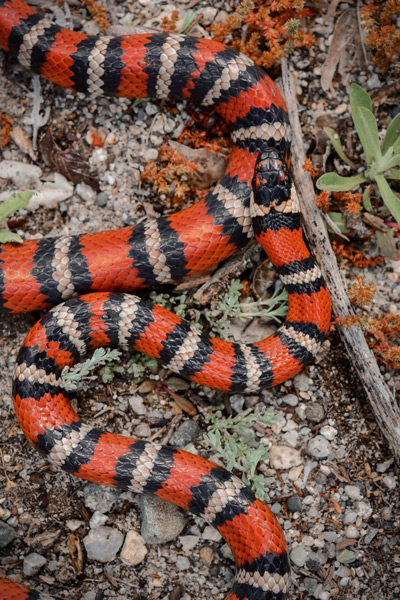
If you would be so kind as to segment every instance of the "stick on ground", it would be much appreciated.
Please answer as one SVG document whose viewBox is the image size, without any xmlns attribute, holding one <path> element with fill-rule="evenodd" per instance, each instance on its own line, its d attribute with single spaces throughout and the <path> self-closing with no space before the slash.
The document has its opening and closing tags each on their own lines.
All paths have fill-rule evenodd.
<svg viewBox="0 0 400 600">
<path fill-rule="evenodd" d="M 324 220 L 321 213 L 315 204 L 314 186 L 310 175 L 302 169 L 306 158 L 293 83 L 287 60 L 282 60 L 282 87 L 288 110 L 293 139 L 291 145 L 291 171 L 298 192 L 303 218 L 303 225 L 308 242 L 326 280 L 331 297 L 334 316 L 346 317 L 355 313 L 346 293 L 335 256 L 328 237 Z M 383 379 L 374 356 L 370 349 L 360 327 L 337 328 L 351 362 L 359 378 L 362 387 L 368 399 L 378 425 L 396 460 L 400 465 L 400 411 L 396 401 Z"/>
</svg>

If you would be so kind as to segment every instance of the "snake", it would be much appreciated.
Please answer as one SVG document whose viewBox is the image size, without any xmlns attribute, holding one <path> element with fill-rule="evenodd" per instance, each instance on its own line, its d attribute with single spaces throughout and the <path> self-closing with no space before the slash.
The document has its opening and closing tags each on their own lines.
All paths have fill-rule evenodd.
<svg viewBox="0 0 400 600">
<path fill-rule="evenodd" d="M 286 600 L 289 596 L 290 567 L 284 534 L 274 514 L 241 480 L 217 464 L 185 451 L 107 432 L 83 422 L 73 408 L 62 381 L 62 372 L 98 347 L 118 347 L 139 351 L 155 358 L 171 370 L 200 385 L 227 392 L 253 393 L 288 380 L 313 360 L 329 329 L 331 309 L 328 289 L 303 236 L 298 198 L 287 166 L 290 137 L 287 109 L 281 94 L 268 75 L 249 58 L 216 41 L 171 33 L 150 32 L 119 36 L 91 36 L 59 26 L 21 0 L 0 0 L 0 46 L 22 65 L 59 86 L 92 95 L 183 100 L 214 111 L 229 125 L 232 145 L 224 176 L 204 199 L 173 214 L 116 230 L 56 238 L 35 239 L 0 245 L 0 310 L 1 314 L 48 310 L 29 332 L 17 356 L 12 393 L 17 420 L 30 443 L 53 464 L 81 479 L 141 493 L 148 492 L 202 517 L 219 531 L 230 547 L 236 564 L 236 580 L 225 600 Z M 264 249 L 287 290 L 288 317 L 273 335 L 254 344 L 234 343 L 210 336 L 161 306 L 131 294 L 135 290 L 177 281 L 209 270 L 241 248 L 253 235 Z M 0 581 L 0 600 L 44 600 L 47 596 L 3 577 Z"/>
</svg>

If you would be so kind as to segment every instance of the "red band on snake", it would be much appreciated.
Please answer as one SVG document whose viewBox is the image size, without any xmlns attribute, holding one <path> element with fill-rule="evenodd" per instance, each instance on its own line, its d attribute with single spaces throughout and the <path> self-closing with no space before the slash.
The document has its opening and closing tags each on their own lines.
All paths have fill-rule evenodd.
<svg viewBox="0 0 400 600">
<path fill-rule="evenodd" d="M 226 391 L 251 392 L 286 381 L 312 360 L 330 327 L 330 300 L 324 281 L 303 240 L 298 201 L 284 162 L 288 147 L 287 113 L 282 97 L 268 76 L 246 57 L 218 43 L 174 34 L 146 34 L 118 37 L 92 37 L 54 25 L 20 0 L 0 0 L 0 45 L 24 65 L 59 85 L 92 94 L 183 99 L 201 106 L 213 107 L 230 126 L 233 146 L 224 177 L 205 200 L 175 214 L 121 230 L 54 239 L 34 240 L 0 247 L 0 312 L 22 312 L 47 308 L 62 301 L 31 329 L 18 355 L 13 386 L 14 407 L 21 426 L 30 442 L 53 463 L 81 478 L 134 491 L 149 491 L 203 517 L 218 529 L 231 547 L 239 571 L 229 600 L 284 600 L 287 596 L 289 566 L 284 538 L 275 516 L 237 478 L 211 462 L 185 452 L 107 433 L 83 424 L 73 409 L 60 383 L 61 370 L 98 346 L 129 347 L 155 357 L 173 370 L 199 384 Z M 205 270 L 231 255 L 253 232 L 275 266 L 288 292 L 289 308 L 287 320 L 274 335 L 253 345 L 231 343 L 205 335 L 169 311 L 123 292 L 180 279 Z M 40 598 L 38 594 L 7 580 L 0 580 L 0 600 Z"/>
</svg>

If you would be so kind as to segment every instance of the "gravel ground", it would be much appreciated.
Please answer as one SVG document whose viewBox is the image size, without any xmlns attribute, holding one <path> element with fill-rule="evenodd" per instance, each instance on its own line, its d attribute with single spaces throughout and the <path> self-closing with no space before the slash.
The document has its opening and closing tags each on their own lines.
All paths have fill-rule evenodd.
<svg viewBox="0 0 400 600">
<path fill-rule="evenodd" d="M 191 391 L 214 402 L 222 401 L 236 410 L 272 404 L 278 419 L 271 428 L 256 427 L 255 436 L 270 448 L 270 459 L 259 467 L 263 475 L 274 477 L 270 489 L 270 504 L 285 530 L 293 569 L 293 599 L 396 599 L 400 596 L 399 499 L 398 472 L 335 332 L 330 334 L 315 365 L 283 385 L 256 396 L 230 398 L 190 385 Z M 64 596 L 92 600 L 101 598 L 222 599 L 231 585 L 235 570 L 228 550 L 217 534 L 201 520 L 136 495 L 105 489 L 73 478 L 49 466 L 29 446 L 16 423 L 11 401 L 11 375 L 18 347 L 39 315 L 2 316 L 0 335 L 0 414 L 5 426 L 1 428 L 0 509 L 0 575 Z M 42 82 L 43 107 L 50 107 L 49 123 L 64 124 L 67 139 L 73 140 L 87 153 L 88 161 L 100 184 L 99 192 L 84 184 L 72 185 L 58 178 L 57 188 L 62 190 L 57 207 L 40 207 L 33 213 L 24 213 L 16 228 L 24 238 L 88 232 L 134 223 L 158 207 L 151 190 L 139 185 L 139 176 L 147 161 L 157 159 L 158 149 L 166 137 L 177 138 L 188 118 L 185 105 L 178 104 L 176 113 L 167 112 L 165 106 L 147 100 L 135 107 L 130 100 L 89 99 Z M 189 418 L 164 391 L 152 392 L 152 378 L 138 384 L 129 377 L 116 377 L 112 384 L 102 385 L 98 380 L 85 382 L 79 392 L 79 413 L 95 425 L 147 439 L 171 442 L 206 456 L 214 456 L 201 435 L 205 427 L 201 413 Z M 334 18 L 315 18 L 311 24 L 317 43 L 307 56 L 295 55 L 292 61 L 296 74 L 303 129 L 311 149 L 319 127 L 349 115 L 346 87 L 340 83 L 326 93 L 321 90 L 319 76 L 329 48 Z M 0 74 L 0 103 L 30 138 L 32 76 L 15 67 Z M 362 271 L 367 283 L 374 281 L 379 288 L 371 310 L 378 315 L 399 308 L 400 262 L 388 261 L 384 266 Z M 27 186 L 37 188 L 55 179 L 40 157 L 36 162 L 24 155 L 14 142 L 4 149 L 2 158 L 27 162 L 18 180 L 0 179 L 0 197 Z M 123 2 L 117 5 L 116 20 L 121 24 L 135 21 L 156 27 L 162 13 L 171 11 L 172 5 L 142 0 L 137 4 Z M 208 35 L 204 27 L 216 19 L 223 19 L 227 4 L 218 1 L 211 7 L 200 1 L 195 8 L 205 16 L 194 35 Z M 350 78 L 374 90 L 382 83 L 370 65 L 365 71 L 355 69 Z M 91 126 L 104 129 L 105 147 L 90 150 L 87 141 Z M 400 389 L 398 373 L 383 373 L 391 387 Z M 345 268 L 344 278 L 350 281 L 361 271 Z M 82 29 L 93 34 L 97 27 L 88 19 Z M 350 7 L 339 3 L 337 15 Z M 187 387 L 177 393 L 187 397 Z M 42 171 L 28 168 L 34 164 Z"/>
</svg>

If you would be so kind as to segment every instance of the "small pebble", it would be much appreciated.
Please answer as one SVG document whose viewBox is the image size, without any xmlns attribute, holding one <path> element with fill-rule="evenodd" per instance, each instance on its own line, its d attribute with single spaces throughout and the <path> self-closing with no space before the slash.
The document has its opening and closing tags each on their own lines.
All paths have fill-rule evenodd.
<svg viewBox="0 0 400 600">
<path fill-rule="evenodd" d="M 3 521 L 0 521 L 0 549 L 4 548 L 14 540 L 16 536 L 16 532 L 15 529 L 8 524 Z"/>
<path fill-rule="evenodd" d="M 284 403 L 290 406 L 297 406 L 299 402 L 298 397 L 294 394 L 289 394 L 281 398 L 283 403 Z"/>
<path fill-rule="evenodd" d="M 95 560 L 104 563 L 114 560 L 123 542 L 123 534 L 115 528 L 104 526 L 95 529 L 91 529 L 88 534 L 83 540 L 84 545 L 89 559 Z"/>
<path fill-rule="evenodd" d="M 141 534 L 147 544 L 155 544 L 168 542 L 176 539 L 182 531 L 186 524 L 187 518 L 180 508 L 159 498 L 155 497 L 145 493 L 140 496 L 140 505 L 142 512 Z"/>
<path fill-rule="evenodd" d="M 362 498 L 362 495 L 360 490 L 358 486 L 352 485 L 346 485 L 344 489 L 345 489 L 345 492 L 350 499 L 358 500 Z"/>
<path fill-rule="evenodd" d="M 23 569 L 24 575 L 28 576 L 32 576 L 37 574 L 42 568 L 46 563 L 46 558 L 43 556 L 35 552 L 26 555 L 23 562 Z"/>
<path fill-rule="evenodd" d="M 189 444 L 189 443 L 193 442 L 200 431 L 200 427 L 197 421 L 191 420 L 193 419 L 188 419 L 181 424 L 174 433 L 171 437 L 169 444 L 174 447 L 179 448 L 183 448 Z"/>
<path fill-rule="evenodd" d="M 297 466 L 303 463 L 303 459 L 299 450 L 291 447 L 276 444 L 270 447 L 270 464 L 272 468 L 280 470 L 290 469 L 292 467 Z"/>
<path fill-rule="evenodd" d="M 127 565 L 134 566 L 140 564 L 144 559 L 148 552 L 143 538 L 137 531 L 133 530 L 129 530 L 126 535 L 125 540 L 123 546 L 121 550 L 120 557 L 122 562 Z"/>
<path fill-rule="evenodd" d="M 316 437 L 310 440 L 307 446 L 307 450 L 308 454 L 318 459 L 326 458 L 331 454 L 332 448 L 330 442 L 324 437 L 318 434 Z"/>
<path fill-rule="evenodd" d="M 90 482 L 85 485 L 83 491 L 85 506 L 94 511 L 98 511 L 101 513 L 107 513 L 112 509 L 115 503 L 119 498 L 122 492 L 117 489 L 103 486 Z"/>
<path fill-rule="evenodd" d="M 319 404 L 317 403 L 311 403 L 313 404 L 308 404 L 305 409 L 305 415 L 307 420 L 312 422 L 314 423 L 318 423 L 322 421 L 324 419 L 325 415 L 325 411 L 323 407 Z"/>
<path fill-rule="evenodd" d="M 295 565 L 299 567 L 303 567 L 306 563 L 308 555 L 308 554 L 307 550 L 302 546 L 300 545 L 296 547 L 290 552 L 290 559 Z"/>
<path fill-rule="evenodd" d="M 289 511 L 290 512 L 294 513 L 295 512 L 300 512 L 302 509 L 302 501 L 299 495 L 297 494 L 292 494 L 287 500 L 287 507 Z"/>
</svg>

